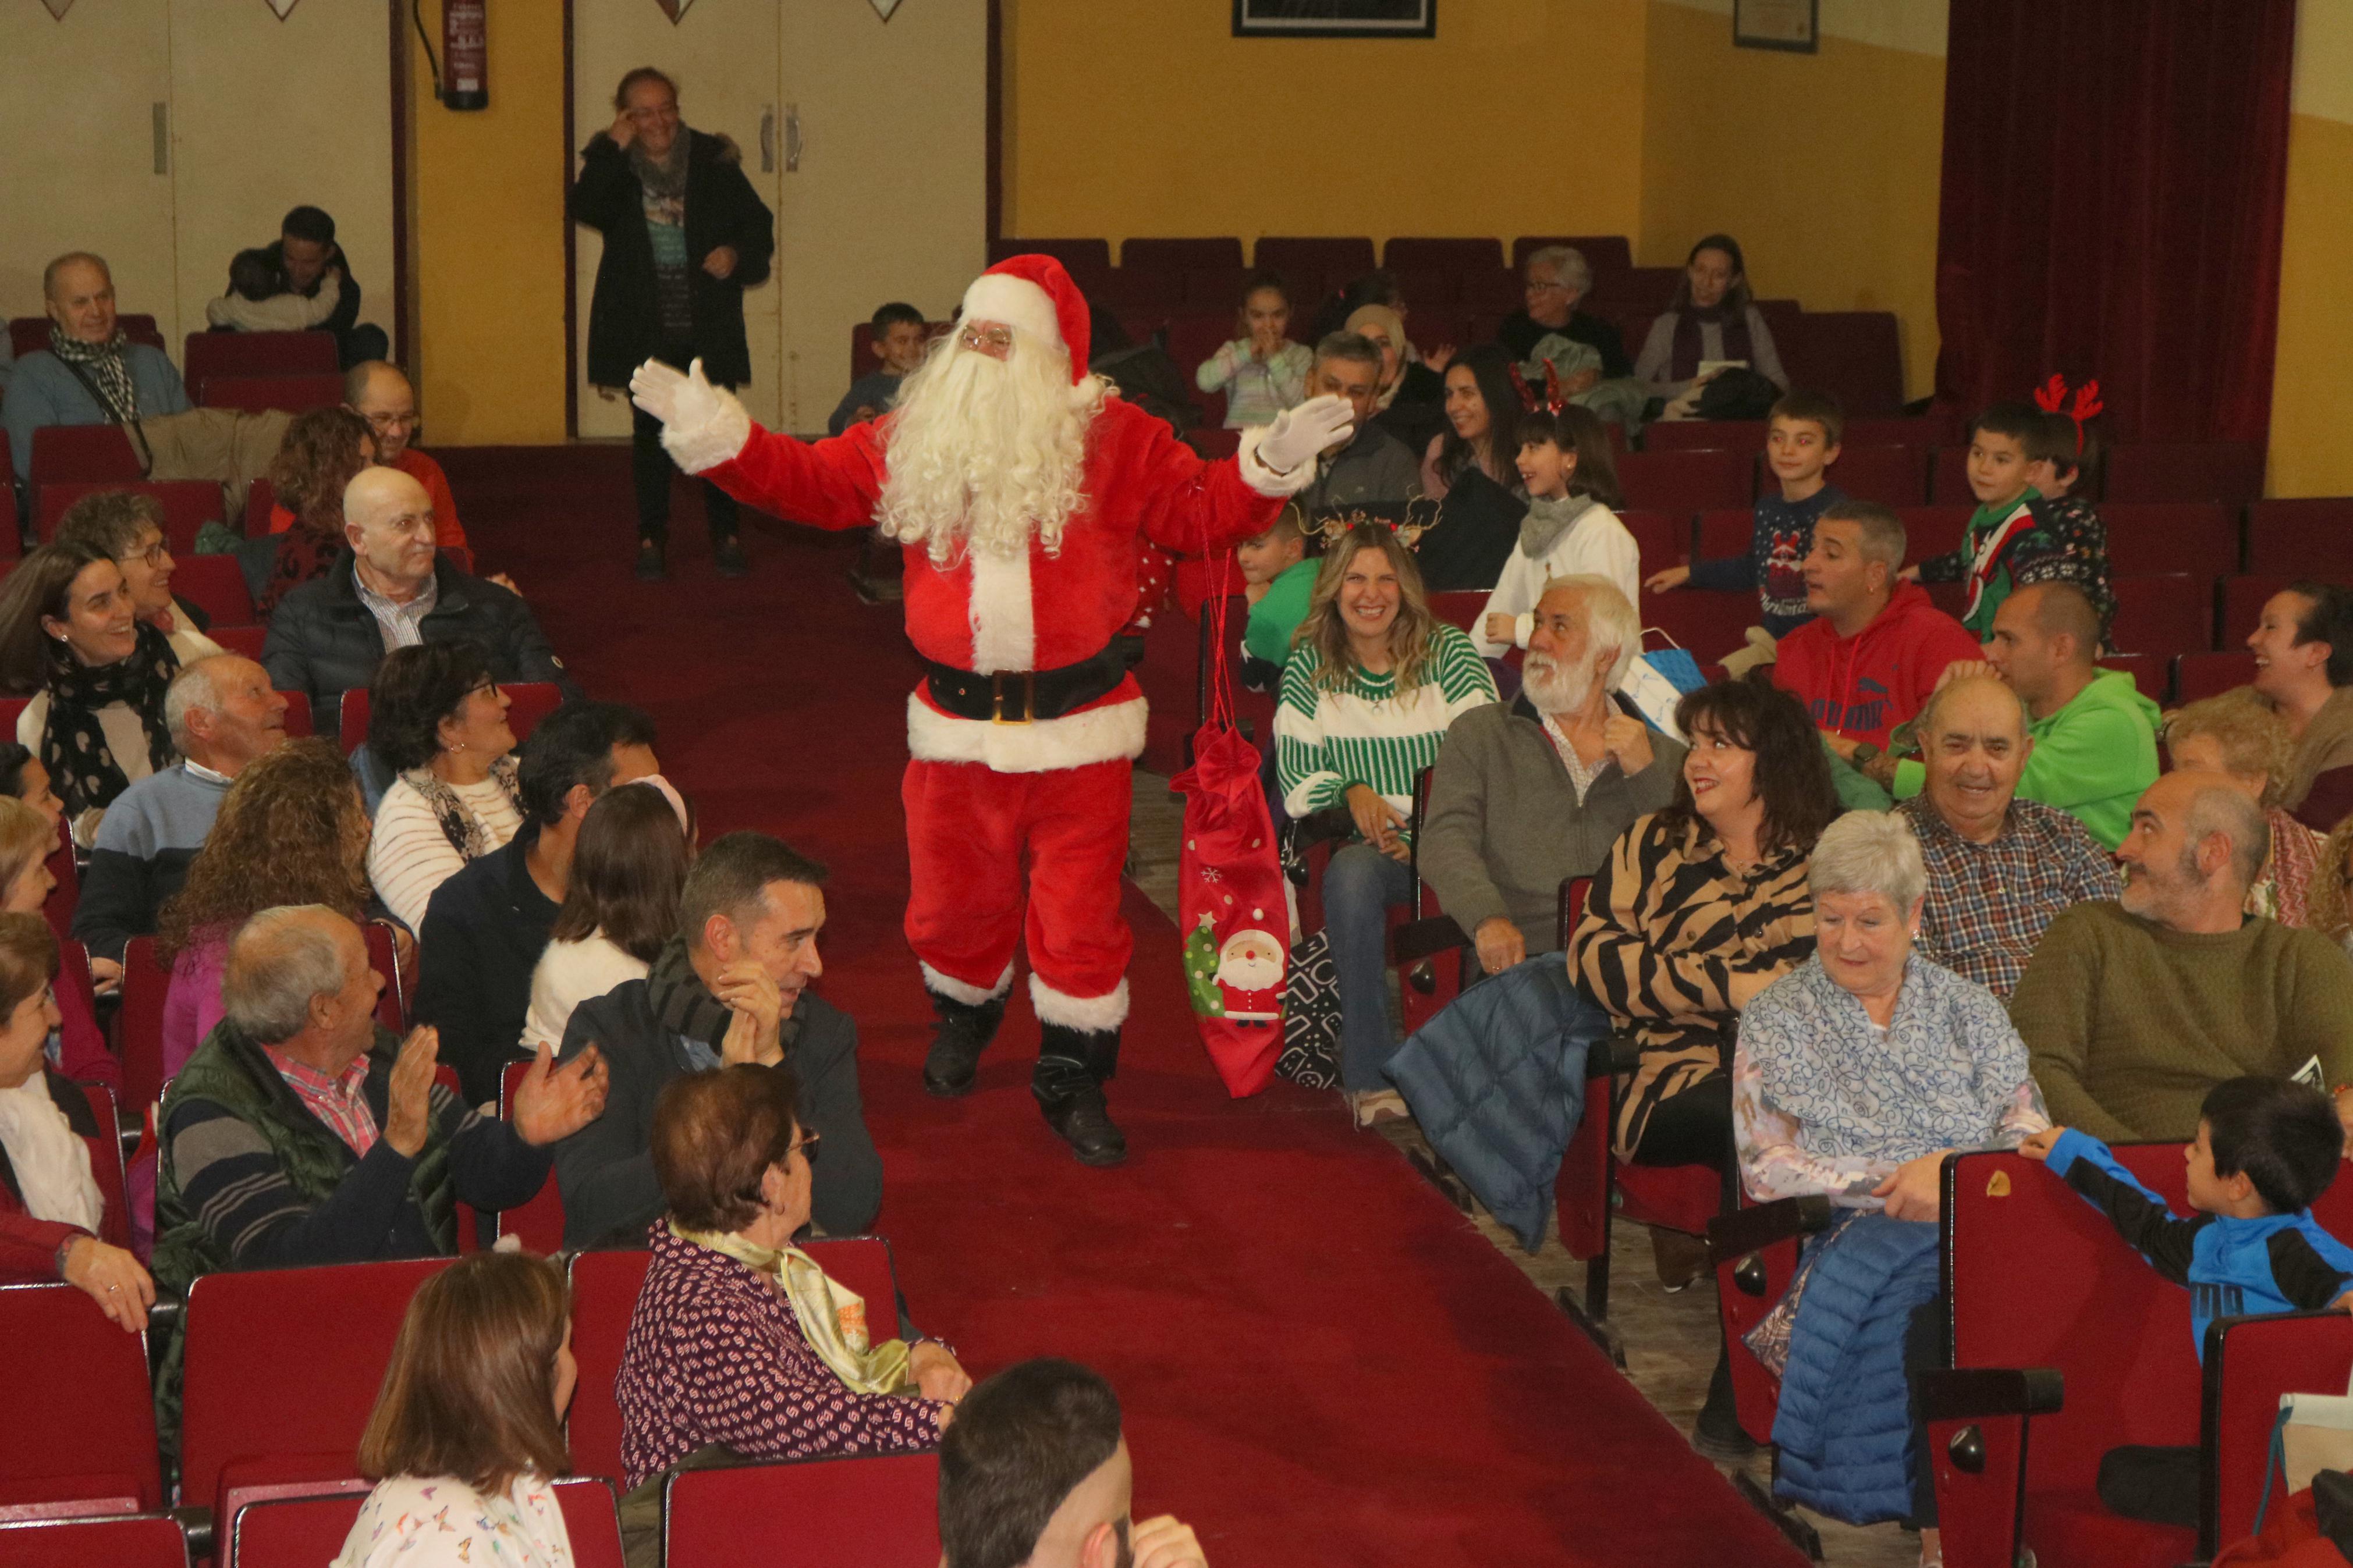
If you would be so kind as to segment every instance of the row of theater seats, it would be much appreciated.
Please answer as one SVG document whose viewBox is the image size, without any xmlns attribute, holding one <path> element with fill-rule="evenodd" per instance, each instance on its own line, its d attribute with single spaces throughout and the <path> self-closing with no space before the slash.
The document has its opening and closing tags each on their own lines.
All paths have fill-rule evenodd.
<svg viewBox="0 0 2353 1568">
<path fill-rule="evenodd" d="M 61 1285 L 0 1288 L 0 1342 L 41 1349 L 0 1385 L 0 1563 L 176 1564 L 208 1554 L 220 1568 L 315 1568 L 339 1547 L 364 1498 L 354 1456 L 410 1295 L 441 1259 L 208 1275 L 195 1284 L 180 1319 L 186 1339 L 178 1511 L 168 1515 L 144 1345 L 110 1324 L 81 1292 Z M 664 1535 L 670 1568 L 711 1568 L 753 1562 L 804 1568 L 854 1563 L 882 1568 L 934 1568 L 937 1457 L 928 1452 L 690 1471 L 669 1483 Z M 620 1415 L 613 1395 L 631 1313 L 649 1258 L 641 1250 L 583 1253 L 571 1259 L 573 1338 L 580 1381 L 566 1425 L 574 1477 L 558 1490 L 582 1568 L 619 1568 L 614 1496 L 621 1479 Z M 871 1300 L 895 1300 L 895 1278 L 887 1241 L 860 1237 L 809 1244 L 829 1272 Z"/>
<path fill-rule="evenodd" d="M 276 408 L 293 412 L 341 403 L 343 395 L 335 340 L 328 331 L 276 332 L 196 331 L 187 334 L 179 368 L 191 402 L 198 406 L 259 411 Z M 48 348 L 50 322 L 46 317 L 12 318 L 8 325 L 12 349 L 18 357 Z M 130 340 L 169 352 L 151 315 L 119 315 L 118 321 Z"/>
</svg>

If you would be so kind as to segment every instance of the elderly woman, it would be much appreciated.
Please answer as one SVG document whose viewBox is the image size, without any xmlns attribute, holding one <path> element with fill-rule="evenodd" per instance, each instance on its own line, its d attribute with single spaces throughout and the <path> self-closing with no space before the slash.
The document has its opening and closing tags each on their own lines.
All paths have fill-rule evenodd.
<svg viewBox="0 0 2353 1568">
<path fill-rule="evenodd" d="M 105 808 L 132 784 L 178 761 L 164 716 L 164 696 L 180 663 L 164 632 L 140 619 L 123 572 L 103 549 L 55 542 L 35 551 L 15 568 L 0 590 L 0 691 L 31 698 L 18 719 L 16 739 L 38 756 L 62 802 L 79 844 L 90 844 Z"/>
<path fill-rule="evenodd" d="M 1345 807 L 1355 833 L 1325 869 L 1321 895 L 1342 1010 L 1341 1084 L 1359 1126 L 1404 1115 L 1405 1105 L 1381 1072 L 1394 1045 L 1387 1010 L 1386 910 L 1408 898 L 1411 850 L 1407 836 L 1418 773 L 1434 762 L 1449 725 L 1463 712 L 1498 700 L 1493 677 L 1465 634 L 1431 615 L 1413 553 L 1387 526 L 1366 522 L 1344 535 L 1324 560 L 1284 671 L 1275 722 L 1278 777 L 1285 812 L 1295 819 Z"/>
<path fill-rule="evenodd" d="M 2249 890 L 2243 912 L 2299 928 L 2312 923 L 2310 902 L 2320 867 L 2324 837 L 2278 805 L 2294 768 L 2295 744 L 2284 718 L 2249 688 L 2239 689 L 2189 704 L 2168 718 L 2163 737 L 2175 771 L 2217 773 L 2263 809 L 2270 832 L 2270 849 L 2261 875 Z"/>
<path fill-rule="evenodd" d="M 208 622 L 202 612 L 174 598 L 170 586 L 175 564 L 166 543 L 163 504 L 151 494 L 117 490 L 87 495 L 69 507 L 58 521 L 55 542 L 94 548 L 109 555 L 121 570 L 138 618 L 163 632 L 182 665 L 225 651 L 204 633 Z"/>
<path fill-rule="evenodd" d="M 45 1047 L 59 1020 L 52 992 L 59 961 L 56 938 L 38 914 L 0 912 L 0 1284 L 63 1280 L 88 1293 L 113 1321 L 129 1331 L 143 1329 L 155 1296 L 151 1279 L 127 1247 L 125 1215 L 107 1213 L 92 1161 L 115 1158 L 79 1088 L 45 1061 Z"/>
<path fill-rule="evenodd" d="M 650 1230 L 652 1258 L 632 1318 L 617 1385 L 626 1486 L 659 1485 L 666 1469 L 715 1444 L 748 1459 L 841 1457 L 933 1447 L 970 1382 L 950 1351 L 934 1340 L 871 1342 L 867 1307 L 792 1243 L 810 1220 L 811 1161 L 819 1153 L 818 1139 L 797 1123 L 798 1083 L 790 1068 L 743 1064 L 678 1078 L 664 1089 L 654 1112 L 649 1155 L 670 1210 Z M 871 1313 L 889 1321 L 893 1305 L 875 1302 Z"/>
<path fill-rule="evenodd" d="M 1752 302 L 1740 246 L 1729 235 L 1715 234 L 1697 241 L 1687 257 L 1685 272 L 1668 310 L 1654 321 L 1635 362 L 1633 374 L 1651 397 L 1672 403 L 1712 378 L 1714 372 L 1702 367 L 1739 362 L 1786 392 L 1789 384 L 1767 322 Z"/>
<path fill-rule="evenodd" d="M 1497 329 L 1497 339 L 1520 361 L 1537 357 L 1537 345 L 1549 335 L 1587 345 L 1595 350 L 1598 361 L 1579 383 L 1563 377 L 1563 390 L 1572 395 L 1587 393 L 1601 380 L 1628 377 L 1634 374 L 1618 327 L 1609 321 L 1577 309 L 1593 287 L 1592 268 L 1581 252 L 1569 246 L 1545 246 L 1529 253 L 1524 266 L 1524 308 L 1505 318 Z"/>
<path fill-rule="evenodd" d="M 1784 1451 L 1783 1492 L 1856 1523 L 1903 1517 L 1923 1531 L 1923 1563 L 1940 1562 L 1927 1444 L 1916 1422 L 1911 1437 L 1912 1486 L 1873 1489 L 1822 1468 L 1826 1436 L 1854 1415 L 1849 1390 L 1892 1385 L 1872 1376 L 1901 1355 L 1907 1368 L 1928 1364 L 1939 1336 L 1935 1314 L 1941 1162 L 1949 1152 L 2015 1145 L 2050 1125 L 2022 1042 L 1993 993 L 1913 952 L 1927 880 L 1921 850 L 1903 816 L 1858 810 L 1831 824 L 1815 846 L 1809 874 L 1817 934 L 1816 955 L 1759 995 L 1745 1014 L 1733 1074 L 1735 1127 L 1743 1186 L 1757 1200 L 1825 1194 L 1840 1208 L 1872 1213 L 1873 1222 L 1840 1225 L 1810 1247 L 1797 1281 L 1749 1343 L 1786 1378 L 1773 1437 Z M 1850 1341 L 1805 1313 L 1805 1294 L 1815 1280 L 1830 1277 L 1873 1303 Z"/>
<path fill-rule="evenodd" d="M 493 680 L 483 648 L 469 640 L 413 645 L 386 655 L 371 683 L 368 746 L 377 761 L 398 775 L 379 803 L 368 859 L 369 874 L 386 908 L 412 931 L 419 931 L 433 890 L 467 863 L 504 847 L 522 825 L 514 736 L 506 719 L 510 700 Z"/>
<path fill-rule="evenodd" d="M 563 1422 L 578 1378 L 570 1343 L 569 1288 L 563 1267 L 554 1260 L 509 1252 L 480 1252 L 426 1279 L 411 1299 L 357 1456 L 360 1469 L 376 1482 L 330 1568 L 567 1568 L 575 1562 L 554 1480 L 569 1468 Z"/>
<path fill-rule="evenodd" d="M 373 432 L 364 418 L 349 409 L 339 406 L 304 411 L 290 423 L 270 468 L 269 478 L 276 498 L 268 526 L 280 542 L 268 580 L 257 600 L 257 610 L 266 618 L 288 592 L 308 581 L 325 575 L 346 545 L 342 499 L 350 481 L 373 463 L 375 454 Z"/>
</svg>

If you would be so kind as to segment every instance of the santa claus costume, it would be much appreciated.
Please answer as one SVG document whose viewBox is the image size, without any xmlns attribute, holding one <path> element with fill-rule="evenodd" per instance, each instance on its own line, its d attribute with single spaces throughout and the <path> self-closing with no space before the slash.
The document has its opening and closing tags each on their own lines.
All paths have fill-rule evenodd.
<svg viewBox="0 0 2353 1568">
<path fill-rule="evenodd" d="M 875 527 L 903 544 L 906 632 L 929 669 L 908 700 L 909 763 L 902 789 L 912 869 L 905 930 L 940 1024 L 923 1074 L 934 1094 L 968 1093 L 1009 995 L 1016 946 L 1026 947 L 1041 1040 L 1031 1089 L 1049 1122 L 1087 1164 L 1118 1163 L 1126 1146 L 1103 1101 L 1127 1009 L 1131 934 L 1119 910 L 1134 760 L 1145 742 L 1145 703 L 1114 640 L 1137 609 L 1140 559 L 1147 543 L 1192 554 L 1228 546 L 1266 530 L 1287 497 L 1313 479 L 1317 453 L 1350 434 L 1345 403 L 1318 398 L 1244 436 L 1237 458 L 1208 463 L 1086 371 L 1089 309 L 1058 261 L 1024 255 L 994 266 L 966 290 L 960 327 L 904 384 L 894 413 L 814 445 L 755 427 L 733 395 L 652 362 L 632 380 L 637 403 L 665 422 L 664 443 L 681 468 L 768 511 L 825 529 Z"/>
</svg>

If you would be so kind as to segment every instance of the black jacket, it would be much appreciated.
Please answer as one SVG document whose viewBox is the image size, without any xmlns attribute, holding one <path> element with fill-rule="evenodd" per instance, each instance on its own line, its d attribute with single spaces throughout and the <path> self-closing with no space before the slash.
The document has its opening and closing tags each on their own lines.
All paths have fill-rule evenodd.
<svg viewBox="0 0 2353 1568">
<path fill-rule="evenodd" d="M 746 180 L 733 142 L 689 129 L 689 169 L 685 196 L 685 225 L 695 349 L 713 383 L 735 386 L 750 380 L 751 365 L 743 314 L 743 290 L 768 279 L 775 246 L 775 216 Z M 583 167 L 566 199 L 570 217 L 598 230 L 606 239 L 589 309 L 588 379 L 597 386 L 626 386 L 632 372 L 659 346 L 654 257 L 644 217 L 642 187 L 626 153 L 601 132 L 584 147 Z M 716 279 L 702 268 L 703 258 L 722 245 L 734 247 L 738 260 L 729 279 Z"/>
<path fill-rule="evenodd" d="M 341 272 L 339 298 L 335 310 L 316 329 L 335 333 L 340 341 L 355 327 L 362 300 L 361 286 L 352 273 L 349 261 L 337 243 L 329 265 Z M 284 279 L 283 241 L 282 237 L 265 247 Z M 323 276 L 301 291 L 305 298 L 315 297 L 323 279 Z"/>
<path fill-rule="evenodd" d="M 531 878 L 526 858 L 538 830 L 527 824 L 506 846 L 465 866 L 442 882 L 432 893 L 417 940 L 421 969 L 415 1013 L 419 1023 L 434 1025 L 440 1034 L 439 1059 L 458 1071 L 468 1104 L 496 1102 L 502 1069 L 508 1062 L 528 1058 L 518 1043 L 528 1011 L 532 977 L 559 910 Z"/>
<path fill-rule="evenodd" d="M 283 599 L 270 616 L 262 660 L 277 690 L 304 692 L 312 709 L 314 730 L 326 737 L 339 733 L 341 697 L 346 689 L 368 686 L 385 652 L 380 626 L 354 588 L 354 557 L 347 549 L 325 575 L 301 585 Z M 437 603 L 421 624 L 426 642 L 472 640 L 483 646 L 495 680 L 554 682 L 568 700 L 581 695 L 522 600 L 511 591 L 459 571 L 445 552 L 436 560 Z"/>
<path fill-rule="evenodd" d="M 1536 323 L 1524 309 L 1505 318 L 1497 328 L 1497 338 L 1519 362 L 1530 358 L 1538 341 L 1556 331 L 1569 340 L 1593 348 L 1601 355 L 1603 378 L 1617 379 L 1633 375 L 1632 361 L 1628 356 L 1619 327 L 1609 321 L 1582 311 L 1573 311 L 1565 327 L 1554 328 Z"/>
<path fill-rule="evenodd" d="M 557 1058 L 567 1063 L 592 1043 L 599 1046 L 609 1068 L 607 1107 L 596 1121 L 554 1147 L 565 1217 L 565 1246 L 583 1248 L 624 1233 L 631 1246 L 667 1207 L 649 1154 L 650 1124 L 660 1090 L 692 1068 L 679 1039 L 662 1026 L 650 1003 L 648 982 L 638 979 L 576 1006 Z M 799 1121 L 822 1140 L 822 1159 L 813 1166 L 812 1218 L 826 1234 L 839 1236 L 864 1233 L 879 1214 L 882 1174 L 880 1158 L 862 1119 L 854 1021 L 827 1003 L 805 992 L 792 1014 L 798 1027 L 785 1055 L 800 1080 Z"/>
</svg>

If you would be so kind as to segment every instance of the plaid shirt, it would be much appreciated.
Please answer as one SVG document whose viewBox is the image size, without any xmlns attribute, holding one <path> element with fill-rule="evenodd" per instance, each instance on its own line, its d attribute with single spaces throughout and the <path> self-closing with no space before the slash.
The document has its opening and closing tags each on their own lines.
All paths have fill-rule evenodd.
<svg viewBox="0 0 2353 1568">
<path fill-rule="evenodd" d="M 1894 808 L 1908 817 L 1923 849 L 1928 885 L 1917 951 L 2008 1000 L 2050 921 L 2073 903 L 2116 899 L 2122 884 L 2114 860 L 2072 815 L 2024 798 L 2012 799 L 2001 834 L 1989 845 L 1968 841 L 1947 825 L 1922 794 Z"/>
<path fill-rule="evenodd" d="M 308 1110 L 349 1146 L 356 1156 L 364 1157 L 378 1139 L 379 1130 L 364 1091 L 369 1070 L 369 1057 L 364 1052 L 337 1078 L 332 1078 L 268 1046 L 262 1047 L 267 1058 Z"/>
</svg>

